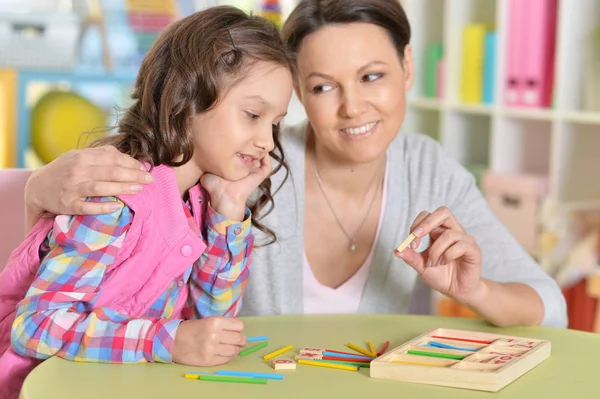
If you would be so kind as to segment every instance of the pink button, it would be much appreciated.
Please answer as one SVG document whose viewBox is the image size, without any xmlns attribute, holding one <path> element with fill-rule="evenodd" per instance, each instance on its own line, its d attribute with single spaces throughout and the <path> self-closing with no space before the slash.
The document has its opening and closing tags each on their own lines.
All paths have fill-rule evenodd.
<svg viewBox="0 0 600 399">
<path fill-rule="evenodd" d="M 239 235 L 241 232 L 241 228 L 237 228 L 234 230 L 234 234 Z"/>
<path fill-rule="evenodd" d="M 177 287 L 181 287 L 185 284 L 184 283 L 183 281 L 178 281 L 177 285 L 179 286 Z"/>
<path fill-rule="evenodd" d="M 191 246 L 187 245 L 184 245 L 181 249 L 181 255 L 187 257 L 191 255 L 193 251 Z"/>
</svg>

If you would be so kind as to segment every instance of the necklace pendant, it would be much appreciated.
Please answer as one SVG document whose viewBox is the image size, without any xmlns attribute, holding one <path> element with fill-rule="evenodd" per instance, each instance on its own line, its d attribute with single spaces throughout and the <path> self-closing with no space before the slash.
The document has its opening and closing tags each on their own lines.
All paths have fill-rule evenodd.
<svg viewBox="0 0 600 399">
<path fill-rule="evenodd" d="M 352 242 L 350 247 L 350 251 L 355 251 L 356 247 L 357 246 L 353 243 L 355 242 Z"/>
</svg>

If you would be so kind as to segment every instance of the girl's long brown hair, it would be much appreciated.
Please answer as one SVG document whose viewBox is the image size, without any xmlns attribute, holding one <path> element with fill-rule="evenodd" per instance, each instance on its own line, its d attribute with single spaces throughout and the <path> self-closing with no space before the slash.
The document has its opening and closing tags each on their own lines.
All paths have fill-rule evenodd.
<svg viewBox="0 0 600 399">
<path fill-rule="evenodd" d="M 134 103 L 127 110 L 118 124 L 118 133 L 95 141 L 92 146 L 111 145 L 138 160 L 147 162 L 154 166 L 163 165 L 180 166 L 191 160 L 194 149 L 190 121 L 193 116 L 207 111 L 214 107 L 225 92 L 245 77 L 256 62 L 270 62 L 290 68 L 290 63 L 277 30 L 273 24 L 259 17 L 250 16 L 235 7 L 219 6 L 195 13 L 172 24 L 161 34 L 144 59 L 135 82 L 132 97 Z M 257 220 L 257 214 L 270 203 L 270 207 L 261 216 L 266 216 L 273 208 L 273 196 L 270 177 L 258 187 L 258 194 L 249 206 L 253 216 L 252 224 L 270 237 L 270 244 L 276 240 L 276 234 Z M 279 127 L 273 127 L 274 150 L 269 154 L 275 161 L 274 175 L 283 167 L 288 175 L 288 170 L 279 138 Z"/>
</svg>

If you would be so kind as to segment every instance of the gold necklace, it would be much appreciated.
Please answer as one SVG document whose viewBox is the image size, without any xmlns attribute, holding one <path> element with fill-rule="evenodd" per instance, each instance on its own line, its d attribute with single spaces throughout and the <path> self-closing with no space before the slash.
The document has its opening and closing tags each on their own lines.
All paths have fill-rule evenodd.
<svg viewBox="0 0 600 399">
<path fill-rule="evenodd" d="M 354 236 L 350 236 L 345 230 L 328 198 L 326 193 L 320 176 L 317 169 L 316 164 L 316 158 L 313 154 L 312 161 L 314 173 L 321 191 L 330 209 L 340 228 L 344 234 L 349 239 L 350 243 L 349 251 L 356 251 L 356 243 L 355 238 L 365 222 L 367 218 L 370 213 L 372 207 L 377 196 L 377 188 L 374 192 L 373 197 L 370 203 L 367 211 L 363 219 L 355 233 Z M 376 174 L 373 179 L 374 180 L 377 175 Z"/>
</svg>

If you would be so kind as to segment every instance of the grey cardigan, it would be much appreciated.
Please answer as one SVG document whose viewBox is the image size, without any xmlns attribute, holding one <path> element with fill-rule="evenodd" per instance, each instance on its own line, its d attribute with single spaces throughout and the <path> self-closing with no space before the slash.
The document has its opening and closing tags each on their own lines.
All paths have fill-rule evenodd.
<svg viewBox="0 0 600 399">
<path fill-rule="evenodd" d="M 471 174 L 445 152 L 437 142 L 427 136 L 401 132 L 388 148 L 389 163 L 387 201 L 385 212 L 370 271 L 359 307 L 359 313 L 411 313 L 428 314 L 431 310 L 431 290 L 417 277 L 417 273 L 408 265 L 393 255 L 393 249 L 408 235 L 410 226 L 417 215 L 424 210 L 432 211 L 443 205 L 448 206 L 470 235 L 475 237 L 483 252 L 482 276 L 498 282 L 522 282 L 534 288 L 541 297 L 545 307 L 544 326 L 567 327 L 566 303 L 559 287 L 535 262 L 492 213 L 477 187 Z M 290 175 L 275 196 L 275 208 L 262 221 L 278 234 L 278 243 L 255 249 L 250 277 L 243 299 L 241 316 L 303 313 L 303 225 L 304 217 L 306 122 L 285 129 L 282 133 L 282 143 L 290 169 Z M 273 179 L 273 187 L 280 187 L 283 173 L 278 173 Z M 264 240 L 264 235 L 256 230 L 257 244 Z"/>
</svg>

